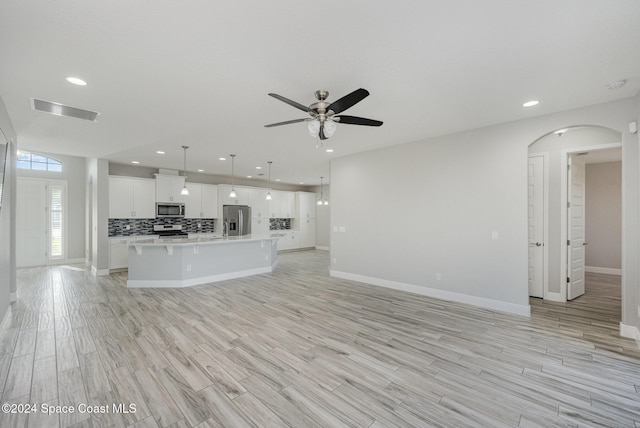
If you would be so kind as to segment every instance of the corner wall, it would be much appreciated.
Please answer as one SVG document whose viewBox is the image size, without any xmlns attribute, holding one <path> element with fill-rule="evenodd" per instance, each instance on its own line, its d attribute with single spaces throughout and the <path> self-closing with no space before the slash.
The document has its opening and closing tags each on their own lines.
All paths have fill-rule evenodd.
<svg viewBox="0 0 640 428">
<path fill-rule="evenodd" d="M 17 293 L 16 287 L 15 256 L 15 208 L 16 174 L 15 164 L 17 141 L 17 136 L 3 102 L 0 97 L 0 126 L 7 141 L 7 157 L 2 206 L 0 210 L 0 321 L 4 320 L 10 309 L 10 302 L 15 300 Z"/>
<path fill-rule="evenodd" d="M 623 242 L 626 261 L 623 268 L 623 323 L 637 325 L 638 252 L 637 248 L 638 224 L 637 137 L 628 133 L 628 122 L 638 118 L 638 98 L 632 98 L 488 127 L 339 158 L 332 162 L 331 254 L 333 275 L 525 315 L 529 313 L 527 274 L 527 168 L 528 146 L 548 132 L 573 125 L 605 126 L 622 132 L 623 154 L 626 158 L 623 186 L 627 193 L 624 211 L 624 232 L 635 239 Z"/>
</svg>

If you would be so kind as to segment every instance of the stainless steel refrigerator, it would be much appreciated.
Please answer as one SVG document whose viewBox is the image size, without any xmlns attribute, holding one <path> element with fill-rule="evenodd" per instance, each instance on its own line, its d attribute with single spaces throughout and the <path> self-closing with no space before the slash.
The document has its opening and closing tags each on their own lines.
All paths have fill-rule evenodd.
<svg viewBox="0 0 640 428">
<path fill-rule="evenodd" d="M 251 234 L 251 209 L 249 206 L 239 205 L 223 205 L 223 233 L 227 236 L 241 236 Z"/>
</svg>

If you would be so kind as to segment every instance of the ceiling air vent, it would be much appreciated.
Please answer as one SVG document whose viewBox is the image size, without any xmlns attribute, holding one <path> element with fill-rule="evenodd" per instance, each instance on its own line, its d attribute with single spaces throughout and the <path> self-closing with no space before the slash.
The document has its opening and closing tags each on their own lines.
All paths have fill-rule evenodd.
<svg viewBox="0 0 640 428">
<path fill-rule="evenodd" d="M 69 106 L 54 102 L 45 101 L 37 99 L 31 98 L 32 109 L 35 110 L 53 114 L 59 116 L 65 116 L 77 118 L 95 122 L 99 113 Z"/>
</svg>

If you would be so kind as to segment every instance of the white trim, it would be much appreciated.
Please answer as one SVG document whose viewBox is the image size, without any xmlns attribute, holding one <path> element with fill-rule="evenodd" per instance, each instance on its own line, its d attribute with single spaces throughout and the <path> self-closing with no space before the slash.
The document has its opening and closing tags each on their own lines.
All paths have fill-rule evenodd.
<svg viewBox="0 0 640 428">
<path fill-rule="evenodd" d="M 616 268 L 595 267 L 593 266 L 585 266 L 585 268 L 586 272 L 593 273 L 605 274 L 621 276 L 622 274 L 622 269 Z"/>
<path fill-rule="evenodd" d="M 9 295 L 9 302 L 12 303 L 16 302 L 17 300 L 17 292 L 11 292 Z"/>
<path fill-rule="evenodd" d="M 568 254 L 566 242 L 568 238 L 567 224 L 568 220 L 567 218 L 568 186 L 568 176 L 567 167 L 570 154 L 583 152 L 616 148 L 622 148 L 622 142 L 614 143 L 595 145 L 565 149 L 561 150 L 561 172 L 560 176 L 561 182 L 560 188 L 561 194 L 561 215 L 560 246 L 561 250 L 560 263 L 560 277 L 559 279 L 561 287 L 560 293 L 564 296 L 566 302 L 567 290 L 566 278 L 568 277 Z M 624 244 L 622 250 L 623 251 L 622 258 L 624 261 Z M 622 204 L 624 204 L 624 191 Z M 624 167 L 624 156 L 623 158 L 623 169 Z M 623 239 L 624 237 L 624 226 L 623 228 Z"/>
<path fill-rule="evenodd" d="M 628 338 L 635 339 L 635 340 L 639 347 L 640 347 L 640 331 L 637 327 L 623 324 L 624 323 L 620 322 L 620 336 Z"/>
<path fill-rule="evenodd" d="M 127 287 L 132 288 L 181 288 L 238 278 L 272 272 L 272 267 L 263 267 L 246 270 L 226 273 L 187 279 L 163 280 L 127 280 Z"/>
<path fill-rule="evenodd" d="M 49 261 L 48 265 L 54 266 L 55 265 L 77 264 L 86 264 L 86 259 L 84 258 L 77 258 L 73 259 L 53 259 Z"/>
<path fill-rule="evenodd" d="M 330 249 L 330 247 L 324 246 L 316 246 L 315 249 L 318 250 L 329 251 Z"/>
<path fill-rule="evenodd" d="M 439 299 L 451 301 L 514 314 L 530 318 L 531 310 L 529 305 L 522 305 L 490 299 L 458 293 L 410 284 L 354 274 L 334 270 L 330 270 L 330 276 L 369 284 L 397 290 L 409 292 Z"/>
<path fill-rule="evenodd" d="M 564 295 L 561 293 L 552 292 L 548 292 L 543 299 L 556 302 L 566 302 L 566 294 Z"/>
<path fill-rule="evenodd" d="M 537 157 L 543 157 L 543 266 L 543 299 L 547 299 L 552 300 L 549 296 L 554 293 L 549 291 L 548 271 L 549 261 L 548 243 L 549 243 L 549 202 L 549 153 L 547 152 L 543 152 L 539 153 L 533 153 L 529 154 L 528 158 Z"/>
<path fill-rule="evenodd" d="M 91 267 L 91 271 L 93 276 L 106 276 L 110 274 L 109 269 L 97 269 L 96 266 L 92 265 Z"/>
</svg>

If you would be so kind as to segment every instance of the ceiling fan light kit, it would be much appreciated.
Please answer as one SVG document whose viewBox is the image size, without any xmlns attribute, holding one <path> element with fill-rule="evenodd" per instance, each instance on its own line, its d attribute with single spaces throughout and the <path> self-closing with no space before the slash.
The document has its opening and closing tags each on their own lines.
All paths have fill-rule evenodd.
<svg viewBox="0 0 640 428">
<path fill-rule="evenodd" d="M 310 118 L 297 119 L 265 125 L 265 127 L 273 127 L 302 122 L 308 122 L 307 127 L 309 134 L 313 137 L 319 137 L 321 141 L 327 139 L 334 135 L 336 128 L 336 123 L 356 125 L 373 126 L 379 127 L 384 123 L 381 121 L 353 116 L 337 115 L 366 98 L 370 94 L 367 90 L 360 88 L 341 98 L 331 103 L 327 103 L 326 99 L 329 95 L 329 92 L 325 90 L 316 90 L 315 95 L 318 102 L 312 104 L 308 107 L 277 94 L 273 93 L 268 94 L 275 98 L 309 114 Z"/>
</svg>

